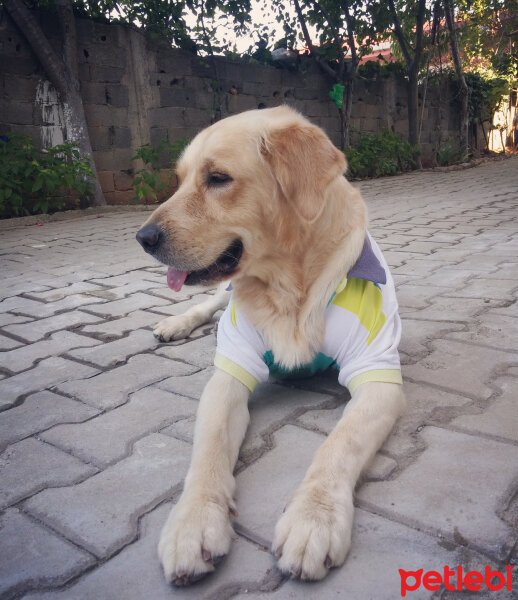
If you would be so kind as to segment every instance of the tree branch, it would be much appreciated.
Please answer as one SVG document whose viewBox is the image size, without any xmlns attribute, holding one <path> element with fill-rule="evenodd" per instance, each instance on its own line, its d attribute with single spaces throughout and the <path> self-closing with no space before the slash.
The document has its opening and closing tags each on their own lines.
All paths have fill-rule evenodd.
<svg viewBox="0 0 518 600">
<path fill-rule="evenodd" d="M 341 67 L 340 71 L 343 71 L 344 53 L 342 43 L 341 45 L 342 37 L 339 31 L 333 23 L 331 18 L 329 14 L 325 8 L 316 0 L 312 0 L 314 5 L 322 14 L 329 25 L 330 28 L 333 35 L 333 41 L 338 58 Z"/>
<path fill-rule="evenodd" d="M 57 0 L 56 5 L 62 31 L 63 47 L 63 59 L 70 72 L 71 78 L 76 89 L 79 90 L 78 72 L 77 47 L 77 38 L 75 20 L 71 0 Z"/>
<path fill-rule="evenodd" d="M 348 42 L 351 53 L 353 69 L 352 70 L 353 74 L 355 72 L 359 61 L 356 46 L 356 41 L 354 35 L 354 29 L 351 16 L 349 2 L 345 0 L 343 4 L 347 28 Z"/>
<path fill-rule="evenodd" d="M 418 65 L 422 52 L 423 48 L 424 30 L 424 24 L 426 9 L 426 0 L 419 0 L 417 16 L 416 17 L 416 44 L 414 54 L 414 59 L 415 63 L 414 68 L 418 69 Z M 394 0 L 390 0 L 391 2 Z"/>
<path fill-rule="evenodd" d="M 394 26 L 394 31 L 402 52 L 404 58 L 408 68 L 410 68 L 413 59 L 411 55 L 404 35 L 402 29 L 396 9 L 394 4 L 394 0 L 388 0 L 389 9 L 391 13 Z"/>
<path fill-rule="evenodd" d="M 55 53 L 30 10 L 25 5 L 23 0 L 4 0 L 3 4 L 13 20 L 21 31 L 23 32 L 30 46 L 40 62 L 48 78 L 56 89 L 61 93 L 66 93 L 69 85 L 67 78 L 67 69 L 65 64 L 61 58 Z"/>
<path fill-rule="evenodd" d="M 329 75 L 336 79 L 337 75 L 335 71 L 326 63 L 321 61 L 319 57 L 311 40 L 300 5 L 298 0 L 293 0 L 294 5 L 297 15 L 298 20 L 302 30 L 306 44 L 307 45 L 311 55 L 317 62 L 324 71 Z"/>
<path fill-rule="evenodd" d="M 446 21 L 449 32 L 450 42 L 455 70 L 460 81 L 463 74 L 462 64 L 461 64 L 456 32 L 455 29 L 455 20 L 453 6 L 450 0 L 444 0 L 444 4 Z"/>
</svg>

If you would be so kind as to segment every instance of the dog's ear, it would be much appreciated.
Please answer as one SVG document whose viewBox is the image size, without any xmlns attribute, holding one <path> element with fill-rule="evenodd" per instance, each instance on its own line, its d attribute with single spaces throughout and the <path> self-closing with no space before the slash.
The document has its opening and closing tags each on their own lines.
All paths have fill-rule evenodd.
<svg viewBox="0 0 518 600">
<path fill-rule="evenodd" d="M 268 163 L 286 199 L 302 218 L 310 223 L 317 219 L 324 206 L 326 188 L 334 179 L 345 172 L 347 165 L 344 154 L 337 149 L 321 129 L 308 123 L 291 125 L 285 128 L 271 132 L 269 136 L 262 141 L 261 152 Z"/>
</svg>

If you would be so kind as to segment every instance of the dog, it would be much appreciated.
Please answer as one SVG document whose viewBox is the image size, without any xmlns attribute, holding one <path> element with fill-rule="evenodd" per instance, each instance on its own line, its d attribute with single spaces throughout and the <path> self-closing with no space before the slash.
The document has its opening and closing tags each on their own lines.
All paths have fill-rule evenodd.
<svg viewBox="0 0 518 600">
<path fill-rule="evenodd" d="M 179 316 L 170 317 L 160 322 L 153 333 L 163 341 L 184 337 L 227 304 L 218 326 L 215 372 L 202 393 L 196 419 L 192 457 L 182 494 L 162 530 L 158 551 L 167 580 L 177 585 L 189 584 L 214 570 L 217 560 L 228 553 L 233 532 L 232 519 L 235 515 L 233 471 L 249 421 L 247 401 L 255 386 L 270 376 L 336 366 L 339 380 L 352 394 L 341 419 L 318 451 L 304 478 L 276 525 L 272 548 L 282 572 L 303 580 L 319 580 L 345 560 L 350 547 L 353 516 L 353 492 L 360 476 L 391 431 L 405 405 L 397 347 L 402 333 L 393 281 L 380 250 L 367 231 L 367 212 L 360 193 L 345 179 L 346 159 L 321 129 L 287 106 L 232 115 L 198 133 L 177 163 L 179 186 L 175 194 L 153 212 L 136 236 L 143 248 L 167 267 L 167 282 L 176 291 L 186 284 L 221 284 L 213 297 Z M 225 290 L 230 279 L 232 292 Z"/>
</svg>

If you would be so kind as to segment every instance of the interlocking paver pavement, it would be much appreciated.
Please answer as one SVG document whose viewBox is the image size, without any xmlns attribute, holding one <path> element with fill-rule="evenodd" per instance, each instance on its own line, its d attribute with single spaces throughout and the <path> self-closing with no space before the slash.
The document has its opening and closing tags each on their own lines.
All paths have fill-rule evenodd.
<svg viewBox="0 0 518 600">
<path fill-rule="evenodd" d="M 313 453 L 338 420 L 349 397 L 332 376 L 260 386 L 250 402 L 252 420 L 237 467 L 237 501 L 236 538 L 230 554 L 215 575 L 189 589 L 172 589 L 163 579 L 155 552 L 159 532 L 170 506 L 177 500 L 189 461 L 197 400 L 213 369 L 214 322 L 195 331 L 189 340 L 163 344 L 152 336 L 153 325 L 166 316 L 179 313 L 206 295 L 207 289 L 186 287 L 176 295 L 165 286 L 165 270 L 142 252 L 133 238 L 146 213 L 135 211 L 83 215 L 38 226 L 15 221 L 0 224 L 0 506 L 0 598 L 158 600 L 166 598 L 282 600 L 301 597 L 389 600 L 401 597 L 399 569 L 443 571 L 444 565 L 482 572 L 486 563 L 499 572 L 518 558 L 518 157 L 455 172 L 427 172 L 359 183 L 369 206 L 372 233 L 385 251 L 398 288 L 404 329 L 401 351 L 409 407 L 357 489 L 353 546 L 346 564 L 320 583 L 307 585 L 282 579 L 268 550 L 277 517 L 303 475 Z M 508 600 L 518 594 L 518 575 L 514 572 L 514 589 L 468 595 L 445 588 L 407 592 L 408 599 L 486 598 Z"/>
</svg>

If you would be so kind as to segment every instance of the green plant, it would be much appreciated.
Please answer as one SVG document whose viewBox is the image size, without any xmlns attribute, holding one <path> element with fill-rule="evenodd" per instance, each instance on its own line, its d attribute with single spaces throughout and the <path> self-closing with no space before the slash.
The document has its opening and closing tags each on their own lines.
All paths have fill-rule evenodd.
<svg viewBox="0 0 518 600">
<path fill-rule="evenodd" d="M 89 161 L 81 156 L 76 143 L 66 143 L 42 150 L 38 149 L 29 136 L 14 132 L 0 138 L 0 217 L 3 218 L 48 212 L 62 208 L 66 197 L 76 191 L 82 198 L 91 193 L 91 185 L 87 178 L 94 177 Z"/>
<path fill-rule="evenodd" d="M 441 143 L 436 155 L 437 164 L 440 166 L 447 166 L 464 162 L 466 161 L 468 157 L 467 152 L 460 147 L 459 144 L 448 139 Z"/>
<path fill-rule="evenodd" d="M 161 165 L 164 161 L 173 167 L 181 154 L 190 141 L 186 138 L 182 138 L 172 144 L 169 140 L 163 138 L 158 146 L 153 146 L 149 143 L 145 144 L 139 148 L 133 160 L 141 159 L 146 166 L 136 171 L 133 181 L 133 185 L 135 189 L 135 197 L 132 199 L 137 202 L 144 201 L 147 203 L 150 198 L 156 202 L 158 198 L 158 193 L 167 187 L 160 175 Z"/>
<path fill-rule="evenodd" d="M 415 158 L 420 152 L 419 146 L 412 146 L 406 141 L 399 138 L 397 134 L 385 128 L 380 134 L 362 133 L 356 133 L 357 143 L 353 146 L 346 148 L 345 153 L 349 165 L 348 174 L 350 178 L 380 177 L 387 175 L 394 175 L 399 172 L 415 168 L 416 164 Z"/>
</svg>

